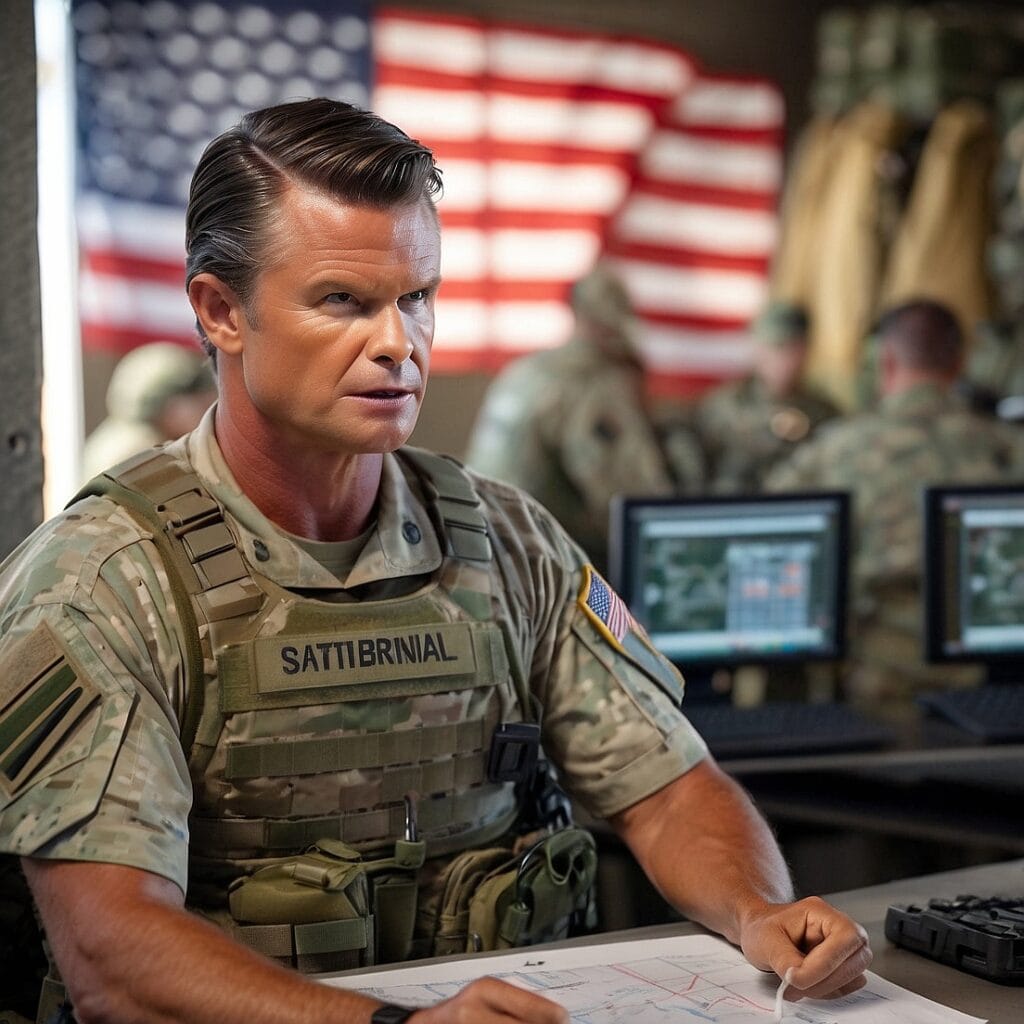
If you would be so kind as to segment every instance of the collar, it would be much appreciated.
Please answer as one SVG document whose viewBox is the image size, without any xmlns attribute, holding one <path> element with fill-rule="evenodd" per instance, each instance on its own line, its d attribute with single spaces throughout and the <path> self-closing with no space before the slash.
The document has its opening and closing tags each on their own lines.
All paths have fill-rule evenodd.
<svg viewBox="0 0 1024 1024">
<path fill-rule="evenodd" d="M 241 554 L 254 571 L 289 589 L 346 589 L 365 584 L 407 576 L 433 573 L 442 563 L 442 550 L 429 513 L 394 453 L 385 454 L 377 506 L 377 521 L 355 563 L 344 579 L 337 577 L 278 529 L 243 492 L 226 464 L 214 431 L 215 405 L 205 415 L 196 429 L 171 448 L 180 446 L 198 476 L 223 506 L 240 541 Z"/>
<path fill-rule="evenodd" d="M 879 403 L 879 410 L 885 414 L 903 417 L 929 417 L 963 408 L 962 402 L 946 388 L 934 383 L 924 382 L 915 385 L 897 394 L 883 396 Z"/>
</svg>

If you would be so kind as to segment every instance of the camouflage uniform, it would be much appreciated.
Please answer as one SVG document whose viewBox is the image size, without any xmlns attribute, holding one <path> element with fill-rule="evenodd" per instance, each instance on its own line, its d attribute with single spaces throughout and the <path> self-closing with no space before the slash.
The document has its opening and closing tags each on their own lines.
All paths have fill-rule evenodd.
<svg viewBox="0 0 1024 1024">
<path fill-rule="evenodd" d="M 217 773 L 222 753 L 205 746 L 203 718 L 192 749 L 183 749 L 186 643 L 165 566 L 152 539 L 126 511 L 106 497 L 89 497 L 41 527 L 11 555 L 0 575 L 0 852 L 13 855 L 116 863 L 152 871 L 186 888 L 197 814 L 247 814 L 264 801 L 263 814 L 281 819 L 319 813 L 327 800 L 371 808 L 381 799 L 382 773 L 341 771 L 304 778 L 253 778 L 229 785 Z M 703 758 L 706 748 L 678 710 L 682 680 L 632 632 L 615 641 L 584 605 L 586 561 L 545 512 L 527 497 L 501 483 L 473 477 L 495 555 L 446 598 L 469 607 L 484 601 L 506 638 L 509 659 L 521 665 L 531 699 L 542 709 L 542 743 L 569 792 L 594 816 L 613 815 L 687 771 Z M 411 592 L 429 594 L 444 588 L 446 559 L 420 480 L 397 455 L 385 455 L 377 521 L 364 537 L 340 544 L 320 544 L 281 533 L 239 492 L 216 445 L 211 411 L 196 431 L 168 447 L 221 503 L 225 520 L 247 565 L 294 606 L 310 596 L 322 602 L 358 603 L 376 626 L 391 626 L 397 601 Z M 406 730 L 411 742 L 427 727 L 460 721 L 478 691 L 388 699 L 387 680 L 373 707 L 385 707 L 387 721 L 364 721 L 370 701 L 351 700 L 236 717 L 241 730 L 233 739 L 271 746 L 282 730 L 330 745 L 332 738 Z M 33 711 L 32 700 L 57 695 L 46 755 L 16 764 L 10 746 Z M 207 660 L 203 715 L 225 700 L 219 666 Z M 72 703 L 61 702 L 61 672 Z M 421 817 L 436 802 L 430 797 L 421 800 Z"/>
<path fill-rule="evenodd" d="M 526 357 L 512 364 L 494 380 L 487 394 L 469 446 L 466 463 L 478 471 L 521 487 L 548 509 L 598 566 L 606 559 L 608 512 L 611 497 L 620 493 L 658 495 L 693 489 L 702 475 L 701 458 L 695 442 L 675 441 L 675 467 L 670 466 L 641 398 L 642 374 L 638 364 L 610 359 L 580 337 L 563 346 Z"/>
<path fill-rule="evenodd" d="M 752 375 L 717 387 L 700 401 L 695 411 L 694 423 L 711 468 L 711 490 L 718 493 L 749 493 L 758 491 L 771 468 L 786 457 L 802 442 L 806 441 L 821 423 L 837 415 L 837 409 L 825 398 L 804 387 L 799 388 L 783 399 L 774 398 L 756 377 Z"/>
<path fill-rule="evenodd" d="M 1024 432 L 973 413 L 938 385 L 921 384 L 903 393 L 882 398 L 877 410 L 823 428 L 818 437 L 768 474 L 767 489 L 774 491 L 826 488 L 850 490 L 854 501 L 850 675 L 846 686 L 851 700 L 898 716 L 910 707 L 908 698 L 918 689 L 943 685 L 969 684 L 978 678 L 973 667 L 926 665 L 922 662 L 920 587 L 922 552 L 920 489 L 925 484 L 986 482 L 1019 479 L 1024 471 Z"/>
</svg>

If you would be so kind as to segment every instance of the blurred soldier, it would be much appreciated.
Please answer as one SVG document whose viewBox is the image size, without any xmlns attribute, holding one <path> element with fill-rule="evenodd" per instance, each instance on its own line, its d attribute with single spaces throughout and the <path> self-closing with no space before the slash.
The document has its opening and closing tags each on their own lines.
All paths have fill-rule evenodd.
<svg viewBox="0 0 1024 1024">
<path fill-rule="evenodd" d="M 177 438 L 195 427 L 216 396 L 216 387 L 205 357 L 198 352 L 170 342 L 157 342 L 138 347 L 127 354 L 118 362 L 111 377 L 106 394 L 107 416 L 86 439 L 83 451 L 83 479 L 87 480 L 125 458 L 152 445 Z"/>
<path fill-rule="evenodd" d="M 499 374 L 489 388 L 470 440 L 466 461 L 472 468 L 523 488 L 545 505 L 599 566 L 606 561 L 608 504 L 616 493 L 663 494 L 696 490 L 702 479 L 702 459 L 696 440 L 674 428 L 670 447 L 663 447 L 643 396 L 643 371 L 636 348 L 634 315 L 623 283 L 601 266 L 576 283 L 570 297 L 577 324 L 567 344 L 520 359 Z"/>
<path fill-rule="evenodd" d="M 721 493 L 755 492 L 761 488 L 767 471 L 813 433 L 820 423 L 838 414 L 834 404 L 807 388 L 801 381 L 808 354 L 808 317 L 802 308 L 779 301 L 770 305 L 756 320 L 752 329 L 756 343 L 753 370 L 748 376 L 715 389 L 700 400 L 694 421 L 710 467 L 711 489 Z"/>
<path fill-rule="evenodd" d="M 1024 435 L 1018 429 L 972 412 L 952 393 L 962 365 L 964 343 L 959 323 L 946 307 L 928 300 L 916 300 L 887 311 L 877 325 L 880 402 L 874 411 L 826 426 L 817 438 L 768 475 L 767 488 L 774 491 L 829 488 L 850 490 L 854 498 L 853 589 L 850 672 L 845 684 L 849 700 L 897 717 L 908 712 L 914 690 L 937 685 L 967 685 L 978 679 L 975 667 L 926 666 L 922 663 L 920 588 L 922 549 L 919 492 L 924 484 L 1005 480 L 1024 473 Z"/>
</svg>

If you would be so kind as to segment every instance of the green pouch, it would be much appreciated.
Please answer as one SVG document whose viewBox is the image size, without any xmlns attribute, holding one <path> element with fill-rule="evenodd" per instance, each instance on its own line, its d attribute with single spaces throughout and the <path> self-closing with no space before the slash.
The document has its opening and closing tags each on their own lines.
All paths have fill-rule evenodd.
<svg viewBox="0 0 1024 1024">
<path fill-rule="evenodd" d="M 513 859 L 510 847 L 494 847 L 467 851 L 453 858 L 446 869 L 441 896 L 434 923 L 433 955 L 438 956 L 485 949 L 494 949 L 494 945 L 486 945 L 484 936 L 477 937 L 470 933 L 470 906 L 484 881 L 495 874 L 513 877 L 518 858 Z"/>
<path fill-rule="evenodd" d="M 569 827 L 544 837 L 510 865 L 503 866 L 482 881 L 469 903 L 468 933 L 477 949 L 502 949 L 565 938 L 571 928 L 591 928 L 595 926 L 594 884 L 596 876 L 597 856 L 593 837 L 586 830 Z"/>
<path fill-rule="evenodd" d="M 362 966 L 374 963 L 374 919 L 371 913 L 366 869 L 358 852 L 337 839 L 322 839 L 298 857 L 288 858 L 235 881 L 229 889 L 229 906 L 236 937 L 250 947 L 285 964 L 308 973 Z"/>
</svg>

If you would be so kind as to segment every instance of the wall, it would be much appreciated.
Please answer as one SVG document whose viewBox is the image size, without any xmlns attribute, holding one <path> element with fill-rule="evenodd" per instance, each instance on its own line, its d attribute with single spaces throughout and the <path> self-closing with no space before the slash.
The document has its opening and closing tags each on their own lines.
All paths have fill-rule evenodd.
<svg viewBox="0 0 1024 1024">
<path fill-rule="evenodd" d="M 0 191 L 0 276 L 4 289 L 4 301 L 0 303 L 0 526 L 0 557 L 4 556 L 41 520 L 43 474 L 40 421 L 40 393 L 42 374 L 38 265 L 36 241 L 36 102 L 35 45 L 32 0 L 5 0 L 3 26 L 0 32 Z"/>
</svg>

